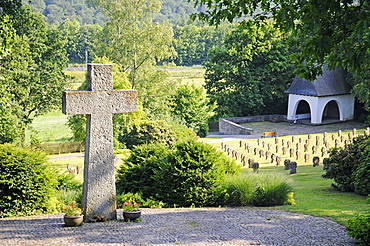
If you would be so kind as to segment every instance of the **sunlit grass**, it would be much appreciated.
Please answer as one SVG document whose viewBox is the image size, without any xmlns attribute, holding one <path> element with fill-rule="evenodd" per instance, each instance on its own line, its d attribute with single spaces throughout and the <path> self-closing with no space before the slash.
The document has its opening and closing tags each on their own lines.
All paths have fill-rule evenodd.
<svg viewBox="0 0 370 246">
<path fill-rule="evenodd" d="M 299 160 L 294 157 L 290 157 L 288 153 L 285 156 L 280 153 L 282 157 L 281 165 L 277 166 L 275 161 L 272 164 L 270 158 L 261 157 L 257 156 L 252 153 L 247 153 L 243 147 L 240 147 L 240 141 L 226 142 L 231 148 L 252 158 L 260 164 L 259 172 L 281 172 L 290 176 L 293 181 L 293 187 L 294 197 L 296 205 L 288 205 L 271 207 L 268 209 L 275 209 L 299 213 L 316 216 L 330 218 L 339 223 L 346 226 L 348 219 L 359 213 L 363 213 L 369 210 L 369 204 L 366 200 L 366 197 L 358 195 L 354 193 L 337 191 L 330 186 L 334 181 L 325 179 L 321 176 L 326 172 L 323 170 L 322 159 L 329 156 L 326 152 L 323 158 L 321 152 L 314 154 L 310 153 L 310 157 L 307 163 L 303 158 L 303 148 L 301 145 L 302 156 Z M 243 143 L 248 143 L 252 146 L 261 148 L 261 142 L 264 141 L 266 146 L 268 142 L 272 144 L 272 153 L 275 145 L 275 138 L 260 139 L 260 145 L 257 144 L 257 139 L 253 139 L 243 140 Z M 297 173 L 290 175 L 290 170 L 284 170 L 284 159 L 288 159 L 298 162 Z M 312 156 L 319 156 L 320 160 L 320 164 L 317 168 L 312 166 Z M 315 140 L 316 136 L 321 136 L 322 143 L 323 132 L 318 134 L 312 134 L 311 146 L 315 144 Z M 330 146 L 334 148 L 334 142 L 330 136 L 334 134 L 337 135 L 337 132 L 328 133 L 328 141 L 330 141 Z M 293 142 L 295 145 L 300 137 L 304 140 L 309 135 L 304 134 L 300 135 L 295 135 L 295 141 Z M 278 137 L 280 144 L 282 139 L 292 141 L 292 136 Z M 365 129 L 357 129 L 357 134 L 362 134 Z M 351 130 L 347 130 L 342 132 L 345 137 Z M 221 143 L 212 143 L 215 147 L 219 148 Z M 246 166 L 244 166 L 245 171 L 252 171 Z M 341 147 L 345 144 L 341 142 Z"/>
</svg>

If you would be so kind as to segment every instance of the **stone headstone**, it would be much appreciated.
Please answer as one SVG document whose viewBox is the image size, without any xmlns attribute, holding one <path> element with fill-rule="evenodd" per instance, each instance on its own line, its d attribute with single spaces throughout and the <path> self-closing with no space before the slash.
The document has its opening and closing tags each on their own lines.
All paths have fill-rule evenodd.
<svg viewBox="0 0 370 246">
<path fill-rule="evenodd" d="M 313 157 L 313 161 L 312 159 L 313 163 L 313 167 L 319 166 L 319 162 L 320 160 L 318 156 Z"/>
<path fill-rule="evenodd" d="M 308 144 L 304 144 L 304 152 L 308 152 Z"/>
<path fill-rule="evenodd" d="M 259 167 L 259 163 L 258 162 L 254 162 L 252 165 L 253 170 L 254 172 L 258 172 Z"/>
<path fill-rule="evenodd" d="M 289 170 L 290 168 L 290 163 L 291 163 L 290 159 L 285 159 L 284 162 L 284 170 Z"/>
<path fill-rule="evenodd" d="M 290 174 L 294 174 L 298 172 L 296 170 L 297 168 L 297 162 L 291 162 L 290 165 Z"/>
<path fill-rule="evenodd" d="M 77 174 L 81 174 L 83 169 L 82 170 L 82 166 L 80 165 L 78 165 L 77 168 Z"/>
<path fill-rule="evenodd" d="M 305 163 L 309 162 L 310 158 L 310 154 L 309 153 L 305 153 L 304 158 Z"/>
<path fill-rule="evenodd" d="M 84 175 L 84 182 L 82 204 L 86 222 L 94 215 L 106 216 L 109 219 L 116 219 L 116 195 L 114 165 L 113 138 L 112 113 L 125 113 L 137 111 L 137 90 L 113 90 L 113 80 L 112 65 L 108 64 L 88 64 L 88 91 L 63 91 L 63 113 L 70 115 L 86 114 L 87 118 L 85 148 Z"/>
<path fill-rule="evenodd" d="M 276 165 L 280 165 L 281 163 L 281 157 L 280 156 L 276 156 Z"/>
<path fill-rule="evenodd" d="M 280 150 L 280 147 L 281 146 L 277 145 L 275 147 L 275 151 L 277 154 Z"/>
</svg>

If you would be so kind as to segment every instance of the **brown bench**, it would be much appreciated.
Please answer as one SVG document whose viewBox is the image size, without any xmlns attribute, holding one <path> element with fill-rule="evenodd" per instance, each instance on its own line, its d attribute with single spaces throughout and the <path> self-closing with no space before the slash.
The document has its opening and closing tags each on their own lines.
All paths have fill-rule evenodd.
<svg viewBox="0 0 370 246">
<path fill-rule="evenodd" d="M 262 133 L 261 138 L 272 136 L 270 137 L 276 137 L 276 131 L 272 131 L 274 132 L 263 132 L 263 135 Z"/>
</svg>

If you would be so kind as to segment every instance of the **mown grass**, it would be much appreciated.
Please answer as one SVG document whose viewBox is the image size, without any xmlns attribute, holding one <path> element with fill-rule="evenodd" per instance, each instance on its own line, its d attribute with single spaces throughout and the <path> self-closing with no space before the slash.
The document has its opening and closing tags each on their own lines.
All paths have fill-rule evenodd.
<svg viewBox="0 0 370 246">
<path fill-rule="evenodd" d="M 316 167 L 312 167 L 312 153 L 309 162 L 305 163 L 303 159 L 298 159 L 292 158 L 287 154 L 282 156 L 282 164 L 276 167 L 276 163 L 271 163 L 270 159 L 261 158 L 250 153 L 247 155 L 260 164 L 259 172 L 281 172 L 289 175 L 293 182 L 295 205 L 288 205 L 271 207 L 267 208 L 287 211 L 322 217 L 330 218 L 342 225 L 347 226 L 348 219 L 353 217 L 357 214 L 363 213 L 369 210 L 369 203 L 364 196 L 349 192 L 341 192 L 331 187 L 333 180 L 324 179 L 322 176 L 325 172 L 323 169 L 321 153 L 320 152 L 315 156 L 320 156 L 320 166 Z M 284 170 L 283 160 L 289 159 L 298 163 L 297 173 L 290 175 L 288 170 Z M 246 154 L 244 148 L 239 148 L 239 141 L 225 142 L 234 149 Z M 256 139 L 242 141 L 248 143 L 253 147 L 258 146 Z M 332 148 L 334 144 L 330 136 L 338 132 L 327 133 Z M 291 140 L 293 136 L 278 137 L 281 143 L 281 139 Z M 275 138 L 262 139 L 267 143 L 273 143 Z M 324 136 L 321 132 L 320 134 L 312 134 L 311 145 L 317 135 Z M 304 138 L 308 134 L 296 135 L 295 143 L 300 137 Z M 243 172 L 252 172 L 252 169 L 245 166 Z M 359 134 L 363 133 L 365 129 L 356 129 Z M 219 148 L 220 143 L 212 143 L 215 147 Z M 343 131 L 343 135 L 347 135 L 349 131 Z M 328 157 L 327 153 L 324 157 Z"/>
<path fill-rule="evenodd" d="M 36 130 L 38 137 L 41 142 L 55 142 L 66 141 L 70 140 L 72 136 L 72 132 L 68 126 L 66 125 L 67 121 L 67 115 L 65 115 L 59 110 L 55 110 L 45 115 L 38 117 L 33 120 L 32 127 Z M 31 133 L 29 130 L 26 134 L 28 136 L 27 141 L 30 141 L 29 137 Z"/>
</svg>

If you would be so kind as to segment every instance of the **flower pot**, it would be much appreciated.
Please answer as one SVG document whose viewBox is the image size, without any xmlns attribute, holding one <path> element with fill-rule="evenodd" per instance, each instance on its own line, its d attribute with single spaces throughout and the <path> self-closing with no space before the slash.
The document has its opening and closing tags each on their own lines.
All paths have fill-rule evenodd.
<svg viewBox="0 0 370 246">
<path fill-rule="evenodd" d="M 83 215 L 79 216 L 64 216 L 64 219 L 65 227 L 76 227 L 81 225 L 83 221 Z"/>
<path fill-rule="evenodd" d="M 134 221 L 139 218 L 141 217 L 141 211 L 123 211 L 123 215 L 124 221 Z"/>
</svg>

